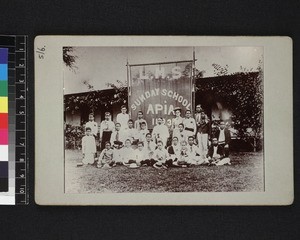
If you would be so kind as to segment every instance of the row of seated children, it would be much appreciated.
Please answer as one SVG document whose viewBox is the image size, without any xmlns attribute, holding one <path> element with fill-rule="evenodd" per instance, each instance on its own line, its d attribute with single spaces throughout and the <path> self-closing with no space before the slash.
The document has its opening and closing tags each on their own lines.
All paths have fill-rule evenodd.
<svg viewBox="0 0 300 240">
<path fill-rule="evenodd" d="M 147 132 L 145 142 L 137 142 L 137 149 L 132 149 L 132 143 L 130 139 L 125 140 L 125 146 L 122 147 L 123 143 L 119 141 L 115 141 L 113 147 L 110 142 L 105 142 L 105 148 L 101 153 L 96 164 L 98 168 L 110 168 L 117 165 L 124 165 L 130 168 L 137 168 L 141 166 L 152 166 L 155 168 L 182 167 L 188 167 L 188 166 L 205 164 L 212 165 L 219 165 L 230 164 L 230 158 L 224 158 L 224 152 L 218 147 L 212 146 L 208 154 L 203 156 L 199 149 L 194 143 L 194 137 L 192 136 L 188 137 L 188 142 L 185 141 L 179 142 L 177 137 L 173 137 L 172 141 L 172 145 L 165 149 L 162 141 L 158 141 L 156 145 L 152 140 L 152 135 Z"/>
</svg>

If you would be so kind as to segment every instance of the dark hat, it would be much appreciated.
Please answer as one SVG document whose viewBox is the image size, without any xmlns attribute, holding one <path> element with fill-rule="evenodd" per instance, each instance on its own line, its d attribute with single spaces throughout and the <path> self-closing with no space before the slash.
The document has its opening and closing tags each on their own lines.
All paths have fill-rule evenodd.
<svg viewBox="0 0 300 240">
<path fill-rule="evenodd" d="M 120 145 L 118 146 L 123 145 L 123 142 L 121 141 L 114 141 L 115 146 L 116 145 Z"/>
<path fill-rule="evenodd" d="M 156 162 L 153 166 L 154 168 L 159 169 L 166 169 L 166 167 L 160 162 Z"/>
</svg>

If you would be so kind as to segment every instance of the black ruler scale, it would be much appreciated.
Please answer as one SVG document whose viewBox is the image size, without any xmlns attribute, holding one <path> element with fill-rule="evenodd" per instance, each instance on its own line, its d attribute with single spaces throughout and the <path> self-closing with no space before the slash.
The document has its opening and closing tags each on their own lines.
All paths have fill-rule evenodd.
<svg viewBox="0 0 300 240">
<path fill-rule="evenodd" d="M 14 160 L 15 174 L 15 205 L 21 205 L 28 204 L 28 194 L 29 190 L 28 177 L 28 164 L 27 153 L 26 130 L 26 118 L 27 110 L 26 112 L 27 86 L 27 36 L 21 35 L 12 35 L 10 36 L 0 36 L 0 46 L 3 47 L 8 48 L 8 105 L 9 127 L 9 161 Z"/>
<path fill-rule="evenodd" d="M 27 36 L 16 36 L 15 54 L 16 63 L 15 67 L 16 75 L 15 82 L 16 98 L 16 144 L 15 142 L 16 150 L 16 156 L 15 160 L 16 166 L 16 183 L 15 190 L 16 196 L 15 200 L 16 204 L 28 204 L 28 195 L 27 195 L 29 188 L 28 183 L 27 172 L 28 166 L 26 150 L 27 146 L 26 141 L 26 118 L 27 111 L 26 107 L 27 91 L 27 61 L 27 54 L 26 50 L 27 46 Z"/>
</svg>

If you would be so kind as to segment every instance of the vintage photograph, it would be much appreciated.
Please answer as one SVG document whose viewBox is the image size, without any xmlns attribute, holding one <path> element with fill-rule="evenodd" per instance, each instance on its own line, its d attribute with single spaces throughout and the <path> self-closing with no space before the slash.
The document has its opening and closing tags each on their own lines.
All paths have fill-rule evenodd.
<svg viewBox="0 0 300 240">
<path fill-rule="evenodd" d="M 88 47 L 66 46 L 62 49 L 63 57 L 64 117 L 64 193 L 120 193 L 183 192 L 265 192 L 264 159 L 263 111 L 264 95 L 264 48 L 256 46 L 216 46 L 170 47 Z"/>
</svg>

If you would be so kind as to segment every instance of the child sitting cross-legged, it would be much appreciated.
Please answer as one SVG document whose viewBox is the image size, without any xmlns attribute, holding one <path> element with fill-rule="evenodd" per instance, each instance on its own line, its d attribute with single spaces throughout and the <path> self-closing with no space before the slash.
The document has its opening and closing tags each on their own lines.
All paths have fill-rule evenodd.
<svg viewBox="0 0 300 240">
<path fill-rule="evenodd" d="M 113 160 L 113 149 L 111 148 L 111 144 L 108 140 L 105 144 L 105 149 L 103 149 L 98 159 L 97 168 L 102 168 L 100 167 L 107 168 L 111 168 L 114 164 L 115 162 Z"/>
<path fill-rule="evenodd" d="M 169 166 L 173 166 L 173 163 L 178 161 L 180 157 L 181 147 L 179 143 L 178 142 L 178 137 L 174 136 L 176 137 L 173 137 L 172 141 L 172 145 L 167 148 L 167 149 L 169 156 L 169 160 L 167 160 L 167 165 Z"/>
<path fill-rule="evenodd" d="M 141 166 L 141 162 L 145 159 L 144 154 L 144 150 L 143 152 L 144 147 L 144 143 L 142 142 L 138 142 L 137 149 L 133 150 L 132 149 L 133 153 L 130 157 L 132 158 L 127 161 L 129 162 L 123 162 L 124 165 L 130 168 L 137 168 Z"/>
<path fill-rule="evenodd" d="M 144 150 L 143 148 L 144 154 L 144 158 L 145 158 L 142 162 L 141 160 L 141 165 L 145 165 L 152 166 L 154 165 L 156 161 L 153 159 L 155 148 L 156 150 L 156 144 L 152 141 L 152 137 L 151 133 L 147 133 L 146 136 L 146 140 L 144 144 Z"/>
<path fill-rule="evenodd" d="M 125 145 L 121 150 L 121 155 L 122 163 L 129 164 L 129 161 L 133 159 L 134 159 L 133 154 L 134 151 L 132 147 L 131 141 L 130 139 L 126 139 L 125 141 Z"/>
<path fill-rule="evenodd" d="M 188 152 L 187 143 L 186 141 L 182 141 L 181 144 L 180 154 L 178 160 L 173 162 L 173 165 L 179 167 L 186 167 L 190 166 L 190 164 Z"/>
<path fill-rule="evenodd" d="M 114 141 L 113 153 L 113 157 L 114 165 L 112 166 L 119 165 L 123 165 L 122 156 L 122 150 L 123 142 L 119 141 Z"/>
<path fill-rule="evenodd" d="M 160 139 L 157 143 L 157 148 L 154 152 L 153 157 L 156 162 L 155 163 L 153 166 L 154 168 L 159 169 L 163 168 L 165 169 L 167 168 L 166 161 L 168 160 L 169 156 L 168 152 L 167 151 L 163 146 L 163 143 Z"/>
</svg>

